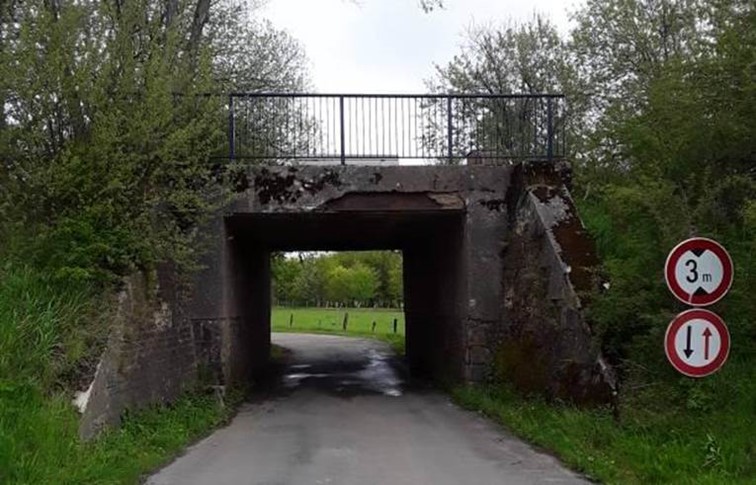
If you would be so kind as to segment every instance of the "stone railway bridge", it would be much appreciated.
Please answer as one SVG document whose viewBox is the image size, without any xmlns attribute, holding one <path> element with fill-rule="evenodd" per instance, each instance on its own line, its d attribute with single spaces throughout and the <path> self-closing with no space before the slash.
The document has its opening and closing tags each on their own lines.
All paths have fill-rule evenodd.
<svg viewBox="0 0 756 485">
<path fill-rule="evenodd" d="M 246 164 L 236 194 L 203 230 L 207 241 L 201 270 L 186 278 L 166 263 L 153 273 L 132 275 L 120 296 L 118 316 L 84 404 L 80 433 L 89 438 L 105 425 L 117 423 L 124 409 L 172 399 L 196 383 L 245 386 L 265 370 L 269 359 L 271 292 L 270 254 L 275 251 L 391 249 L 403 251 L 407 364 L 412 375 L 457 382 L 480 382 L 494 377 L 510 381 L 521 389 L 581 402 L 607 402 L 617 392 L 614 376 L 604 361 L 583 313 L 589 295 L 600 287 L 594 248 L 579 218 L 569 192 L 569 169 L 561 154 L 555 152 L 555 129 L 546 127 L 545 151 L 518 158 L 478 147 L 463 154 L 452 151 L 455 133 L 449 108 L 440 158 L 458 158 L 464 165 L 386 166 L 384 154 L 373 158 L 385 161 L 378 165 L 348 165 L 346 160 L 361 158 L 345 152 L 349 120 L 342 119 L 334 153 L 310 154 L 313 160 L 340 160 L 340 165 L 300 163 Z M 237 114 L 230 113 L 230 158 L 240 158 L 239 131 Z M 396 159 L 416 158 L 397 142 L 391 149 Z M 552 105 L 544 119 L 555 124 Z M 276 153 L 274 159 L 293 158 L 290 153 Z M 454 106 L 445 96 L 440 105 Z"/>
</svg>

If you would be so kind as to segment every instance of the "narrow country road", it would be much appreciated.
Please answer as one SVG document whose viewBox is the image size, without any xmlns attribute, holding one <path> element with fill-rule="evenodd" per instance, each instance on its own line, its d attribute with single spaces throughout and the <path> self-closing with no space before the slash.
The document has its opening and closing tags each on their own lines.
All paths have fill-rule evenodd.
<svg viewBox="0 0 756 485">
<path fill-rule="evenodd" d="M 575 484 L 588 482 L 566 469 L 551 456 L 538 452 L 478 415 L 459 409 L 443 394 L 435 391 L 406 389 L 395 368 L 391 351 L 385 344 L 371 340 L 320 335 L 273 334 L 273 342 L 292 351 L 280 391 L 267 401 L 245 404 L 229 425 L 188 449 L 186 454 L 148 479 L 151 485 L 275 485 L 297 484 L 368 485 L 403 485 Z"/>
</svg>

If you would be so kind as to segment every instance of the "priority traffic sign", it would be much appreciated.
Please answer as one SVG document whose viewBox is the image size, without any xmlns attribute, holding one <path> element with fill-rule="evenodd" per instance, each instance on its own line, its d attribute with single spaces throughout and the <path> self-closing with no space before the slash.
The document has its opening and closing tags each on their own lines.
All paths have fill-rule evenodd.
<svg viewBox="0 0 756 485">
<path fill-rule="evenodd" d="M 685 311 L 676 316 L 670 323 L 665 334 L 665 352 L 669 361 L 676 370 L 689 377 L 705 377 L 717 371 L 728 358 L 730 346 L 730 337 L 727 327 L 722 319 L 714 313 L 708 310 L 696 308 Z"/>
<path fill-rule="evenodd" d="M 728 292 L 733 280 L 733 264 L 729 254 L 718 242 L 707 238 L 697 237 L 685 240 L 672 249 L 667 258 L 665 265 L 665 277 L 668 287 L 675 297 L 681 301 L 692 306 L 707 306 L 717 302 Z"/>
</svg>

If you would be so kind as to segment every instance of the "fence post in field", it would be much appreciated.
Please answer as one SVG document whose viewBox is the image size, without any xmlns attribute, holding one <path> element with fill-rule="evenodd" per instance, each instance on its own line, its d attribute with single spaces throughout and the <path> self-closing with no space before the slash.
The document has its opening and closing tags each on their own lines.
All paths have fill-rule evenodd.
<svg viewBox="0 0 756 485">
<path fill-rule="evenodd" d="M 349 315 L 347 311 L 344 315 L 343 324 L 342 323 L 343 331 L 347 332 L 348 320 Z"/>
<path fill-rule="evenodd" d="M 372 323 L 372 333 L 375 333 L 376 326 L 376 322 L 375 319 Z"/>
<path fill-rule="evenodd" d="M 289 324 L 290 329 L 292 327 L 293 327 L 294 320 L 294 316 L 292 312 L 290 315 Z"/>
<path fill-rule="evenodd" d="M 394 318 L 393 323 L 393 333 L 396 334 L 397 332 L 398 323 L 398 319 L 396 318 Z"/>
</svg>

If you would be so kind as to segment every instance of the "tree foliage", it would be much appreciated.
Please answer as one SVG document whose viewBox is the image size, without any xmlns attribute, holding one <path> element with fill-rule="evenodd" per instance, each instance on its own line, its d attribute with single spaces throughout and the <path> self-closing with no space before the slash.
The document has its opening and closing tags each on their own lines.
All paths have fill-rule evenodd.
<svg viewBox="0 0 756 485">
<path fill-rule="evenodd" d="M 646 74 L 638 70 L 636 78 L 644 80 L 634 109 L 619 119 L 610 108 L 604 124 L 593 135 L 593 140 L 612 138 L 612 151 L 588 151 L 585 171 L 579 173 L 585 187 L 594 189 L 584 196 L 584 205 L 602 215 L 602 221 L 587 219 L 590 227 L 612 241 L 599 238 L 600 247 L 615 276 L 616 289 L 597 309 L 608 338 L 614 341 L 613 350 L 622 356 L 629 356 L 628 345 L 649 345 L 652 341 L 629 337 L 629 322 L 645 322 L 633 335 L 653 335 L 674 310 L 661 278 L 648 277 L 648 268 L 661 268 L 667 251 L 678 241 L 691 235 L 709 236 L 721 240 L 732 252 L 738 273 L 732 292 L 722 307 L 731 330 L 742 346 L 735 353 L 752 351 L 754 343 L 753 317 L 756 313 L 755 300 L 746 296 L 747 288 L 754 286 L 756 234 L 748 222 L 748 213 L 756 198 L 756 146 L 750 133 L 754 133 L 756 73 L 753 68 L 756 57 L 755 5 L 738 2 L 720 2 L 715 6 L 671 4 L 688 8 L 677 15 L 688 27 L 677 29 L 687 34 L 667 48 L 659 41 L 653 61 L 654 69 Z M 619 238 L 636 240 L 636 247 L 623 250 Z M 658 7 L 656 24 L 661 23 L 667 10 Z M 697 34 L 689 32 L 695 26 Z"/>
<path fill-rule="evenodd" d="M 204 93 L 235 89 L 293 89 L 305 83 L 301 48 L 286 35 L 263 23 L 245 21 L 249 13 L 244 4 L 232 2 L 157 0 L 112 1 L 34 0 L 3 2 L 0 11 L 0 211 L 0 244 L 5 255 L 14 254 L 66 276 L 103 280 L 162 259 L 189 261 L 196 244 L 194 230 L 223 184 L 209 162 L 224 142 L 224 101 Z"/>
<path fill-rule="evenodd" d="M 324 305 L 399 307 L 402 301 L 402 261 L 400 253 L 391 251 L 367 251 L 365 252 L 344 252 L 331 254 L 303 253 L 296 257 L 285 257 L 281 254 L 274 256 L 272 266 L 274 299 L 277 304 L 296 306 L 326 306 Z"/>
<path fill-rule="evenodd" d="M 732 292 L 720 307 L 740 345 L 735 354 L 746 355 L 754 349 L 754 300 L 745 295 L 756 283 L 756 235 L 752 218 L 756 204 L 756 68 L 756 4 L 748 0 L 590 0 L 574 13 L 575 29 L 563 39 L 547 21 L 537 15 L 528 23 L 472 29 L 467 46 L 428 83 L 436 91 L 479 91 L 495 93 L 564 91 L 569 104 L 568 139 L 576 176 L 575 194 L 584 219 L 596 239 L 611 281 L 611 289 L 595 301 L 590 314 L 601 332 L 605 349 L 624 370 L 633 368 L 633 362 L 658 362 L 652 369 L 668 369 L 659 351 L 660 331 L 678 308 L 665 287 L 661 271 L 666 254 L 678 241 L 694 234 L 720 239 L 733 253 L 737 275 Z"/>
<path fill-rule="evenodd" d="M 426 82 L 433 92 L 489 93 L 493 94 L 563 92 L 569 69 L 563 42 L 552 23 L 540 15 L 535 15 L 530 21 L 522 24 L 513 23 L 500 27 L 471 27 L 467 33 L 466 40 L 459 54 L 445 66 L 436 66 L 436 77 Z"/>
<path fill-rule="evenodd" d="M 576 72 L 569 58 L 566 45 L 551 22 L 541 15 L 535 14 L 529 21 L 521 24 L 511 23 L 501 26 L 474 26 L 469 29 L 460 53 L 444 66 L 436 66 L 436 76 L 425 83 L 435 93 L 523 94 L 562 93 L 575 84 Z M 546 151 L 544 139 L 546 112 L 553 109 L 556 124 L 577 119 L 571 112 L 581 104 L 575 99 L 564 109 L 563 103 L 532 98 L 493 99 L 482 97 L 458 100 L 452 110 L 454 153 L 468 153 L 476 149 L 514 158 Z M 424 140 L 432 147 L 431 151 L 441 151 L 447 142 L 446 126 L 430 120 L 425 124 L 429 127 Z M 446 106 L 439 100 L 435 109 L 446 113 Z"/>
</svg>

